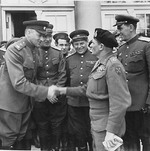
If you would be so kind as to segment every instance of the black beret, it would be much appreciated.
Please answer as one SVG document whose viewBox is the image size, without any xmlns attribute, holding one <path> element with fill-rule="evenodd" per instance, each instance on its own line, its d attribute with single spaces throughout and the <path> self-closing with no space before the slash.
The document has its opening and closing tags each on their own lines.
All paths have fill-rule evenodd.
<svg viewBox="0 0 150 151">
<path fill-rule="evenodd" d="M 102 29 L 100 28 L 96 28 L 95 31 L 94 35 L 94 39 L 95 39 L 99 42 L 104 44 L 105 46 L 111 48 L 119 46 L 118 45 L 118 43 L 115 37 L 112 33 L 107 30 Z"/>
<path fill-rule="evenodd" d="M 54 25 L 49 24 L 49 22 L 48 21 L 36 20 L 32 20 L 28 21 L 24 21 L 23 24 L 23 25 L 27 27 L 26 28 L 30 29 L 34 29 L 35 30 L 41 34 L 46 34 L 47 28 L 51 28 L 52 30 L 53 26 Z"/>
<path fill-rule="evenodd" d="M 71 41 L 82 40 L 87 40 L 88 36 L 89 36 L 89 32 L 86 30 L 76 30 L 70 33 L 70 38 L 73 40 Z"/>
<path fill-rule="evenodd" d="M 53 38 L 55 41 L 59 39 L 64 39 L 69 42 L 70 40 L 70 38 L 69 38 L 67 33 L 61 32 L 60 33 L 56 33 L 53 37 Z"/>
<path fill-rule="evenodd" d="M 116 26 L 129 23 L 130 24 L 134 24 L 140 21 L 139 20 L 139 19 L 129 15 L 117 15 L 115 16 L 116 22 L 117 23 L 113 26 Z"/>
</svg>

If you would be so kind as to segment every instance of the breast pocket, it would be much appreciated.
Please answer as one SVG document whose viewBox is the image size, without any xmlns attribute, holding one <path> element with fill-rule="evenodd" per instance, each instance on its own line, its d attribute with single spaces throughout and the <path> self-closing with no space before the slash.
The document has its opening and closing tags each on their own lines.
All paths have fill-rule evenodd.
<svg viewBox="0 0 150 151">
<path fill-rule="evenodd" d="M 142 55 L 140 54 L 141 55 L 137 55 L 133 57 L 130 57 L 128 61 L 128 70 L 132 73 L 134 73 L 142 71 L 144 67 L 144 61 Z"/>
<path fill-rule="evenodd" d="M 32 59 L 29 59 L 25 60 L 25 62 L 23 64 L 24 76 L 25 74 L 26 80 L 27 78 L 30 82 L 34 77 L 34 67 L 33 60 Z"/>
<path fill-rule="evenodd" d="M 72 63 L 69 67 L 70 72 L 70 76 L 73 76 L 77 74 L 78 73 L 77 69 L 77 65 L 73 64 Z"/>
<path fill-rule="evenodd" d="M 55 58 L 52 59 L 52 64 L 55 65 L 59 64 L 59 59 Z"/>
<path fill-rule="evenodd" d="M 90 79 L 88 83 L 89 84 L 91 88 L 91 92 L 97 94 L 106 94 L 107 92 L 106 78 L 105 74 L 106 76 L 106 71 L 101 71 L 103 72 L 97 72 L 91 75 Z"/>
</svg>

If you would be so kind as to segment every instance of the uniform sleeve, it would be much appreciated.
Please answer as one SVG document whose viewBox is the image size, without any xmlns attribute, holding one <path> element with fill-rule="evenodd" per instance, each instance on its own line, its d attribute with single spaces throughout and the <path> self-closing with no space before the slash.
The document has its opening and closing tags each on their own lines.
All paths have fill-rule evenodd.
<svg viewBox="0 0 150 151">
<path fill-rule="evenodd" d="M 60 57 L 59 69 L 58 70 L 59 74 L 58 79 L 57 86 L 65 86 L 67 78 L 66 73 L 66 60 L 61 54 Z"/>
<path fill-rule="evenodd" d="M 5 56 L 6 63 L 9 75 L 13 88 L 17 91 L 26 95 L 39 98 L 40 99 L 46 99 L 48 91 L 48 87 L 40 86 L 30 82 L 30 81 L 26 79 L 23 68 L 23 58 L 20 52 L 14 48 L 13 49 L 12 47 L 8 49 Z"/>
<path fill-rule="evenodd" d="M 122 66 L 117 64 L 114 64 L 109 67 L 108 66 L 106 81 L 107 81 L 109 98 L 109 113 L 107 125 L 106 130 L 113 133 L 117 135 L 118 134 L 124 120 L 124 117 L 127 109 L 131 104 L 131 97 L 128 88 L 127 84 L 124 70 Z"/>
<path fill-rule="evenodd" d="M 87 85 L 82 85 L 84 86 L 72 87 L 67 87 L 66 95 L 69 96 L 76 96 L 74 97 L 79 96 L 83 96 L 81 97 L 85 96 L 86 98 L 86 91 Z"/>
<path fill-rule="evenodd" d="M 149 42 L 145 48 L 145 54 L 147 63 L 148 71 L 148 77 L 149 75 L 148 79 L 149 77 L 148 84 L 149 82 L 148 96 L 146 101 L 147 102 L 145 103 L 150 105 L 150 44 Z"/>
</svg>

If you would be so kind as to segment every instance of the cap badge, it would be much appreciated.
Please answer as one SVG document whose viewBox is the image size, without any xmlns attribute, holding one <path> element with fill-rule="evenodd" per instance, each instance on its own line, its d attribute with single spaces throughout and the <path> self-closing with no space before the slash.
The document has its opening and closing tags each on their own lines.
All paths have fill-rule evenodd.
<svg viewBox="0 0 150 151">
<path fill-rule="evenodd" d="M 46 27 L 44 25 L 43 29 L 46 30 Z"/>
<path fill-rule="evenodd" d="M 97 29 L 94 34 L 94 37 L 97 37 Z"/>
</svg>

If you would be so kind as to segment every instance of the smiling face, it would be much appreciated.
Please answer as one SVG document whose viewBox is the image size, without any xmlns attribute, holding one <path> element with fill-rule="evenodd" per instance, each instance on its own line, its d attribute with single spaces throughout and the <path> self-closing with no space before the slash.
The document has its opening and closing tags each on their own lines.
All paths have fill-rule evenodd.
<svg viewBox="0 0 150 151">
<path fill-rule="evenodd" d="M 50 47 L 51 45 L 52 39 L 52 35 L 50 34 L 46 35 L 41 35 L 40 39 L 41 43 L 40 46 L 43 47 Z"/>
<path fill-rule="evenodd" d="M 80 41 L 75 41 L 73 42 L 73 46 L 77 53 L 82 54 L 83 54 L 87 51 L 88 47 L 88 42 L 84 40 L 78 40 Z"/>
<path fill-rule="evenodd" d="M 119 34 L 120 39 L 123 41 L 127 41 L 132 38 L 132 34 L 134 29 L 134 26 L 131 24 L 123 24 L 119 26 L 117 26 L 117 27 Z"/>
</svg>

